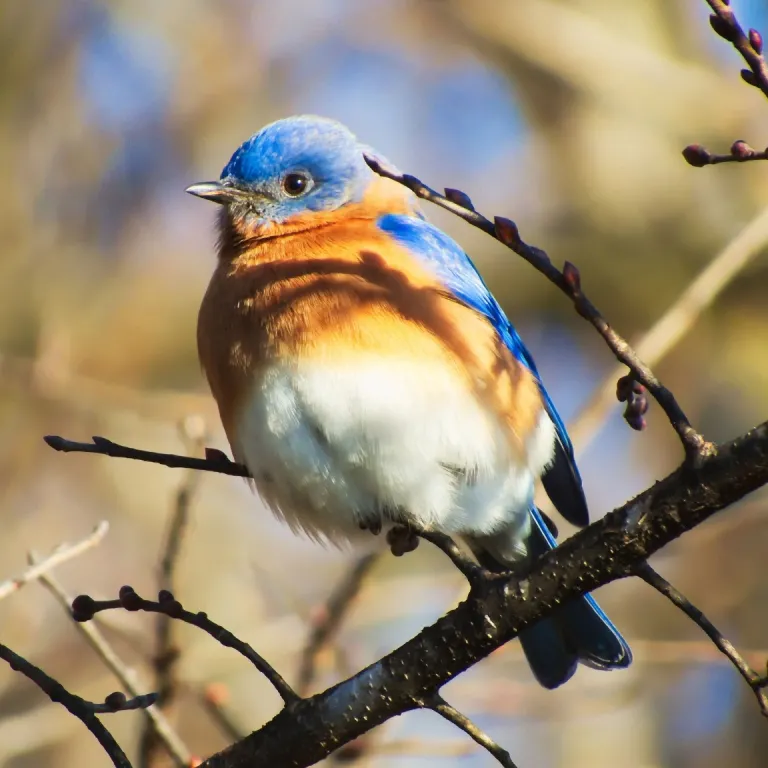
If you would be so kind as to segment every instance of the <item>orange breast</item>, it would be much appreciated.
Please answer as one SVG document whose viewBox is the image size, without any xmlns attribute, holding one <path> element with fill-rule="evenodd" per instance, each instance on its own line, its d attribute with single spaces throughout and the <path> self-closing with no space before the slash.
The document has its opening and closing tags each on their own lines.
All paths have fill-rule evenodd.
<svg viewBox="0 0 768 768">
<path fill-rule="evenodd" d="M 362 354 L 427 361 L 437 376 L 447 368 L 464 379 L 469 390 L 508 425 L 510 440 L 519 449 L 536 424 L 541 410 L 540 390 L 530 372 L 516 361 L 487 320 L 449 295 L 411 255 L 380 231 L 371 219 L 347 219 L 257 242 L 232 261 L 220 260 L 201 306 L 198 323 L 198 344 L 200 357 L 231 443 L 239 410 L 270 361 L 313 357 L 344 363 Z"/>
</svg>

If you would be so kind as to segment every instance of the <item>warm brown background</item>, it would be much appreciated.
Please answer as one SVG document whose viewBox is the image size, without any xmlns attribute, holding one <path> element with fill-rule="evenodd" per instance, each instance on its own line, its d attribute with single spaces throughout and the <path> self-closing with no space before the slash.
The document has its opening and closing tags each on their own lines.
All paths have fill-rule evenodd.
<svg viewBox="0 0 768 768">
<path fill-rule="evenodd" d="M 151 594 L 165 525 L 182 472 L 133 462 L 51 452 L 40 440 L 48 432 L 86 440 L 92 433 L 155 450 L 183 451 L 178 420 L 195 413 L 209 424 L 212 445 L 225 446 L 194 355 L 196 310 L 213 263 L 213 208 L 182 193 L 192 181 L 215 178 L 237 144 L 270 119 L 308 110 L 340 118 L 407 171 L 436 186 L 463 187 L 482 211 L 515 217 L 526 239 L 578 264 L 588 294 L 622 333 L 635 338 L 661 315 L 701 268 L 768 203 L 765 164 L 691 169 L 679 155 L 694 140 L 722 152 L 738 137 L 762 147 L 768 140 L 768 102 L 738 80 L 739 59 L 708 27 L 704 0 L 528 0 L 399 0 L 164 0 L 13 0 L 0 6 L 0 581 L 23 571 L 30 547 L 40 551 L 82 536 L 101 518 L 113 526 L 103 545 L 57 571 L 69 590 L 111 597 L 123 582 Z M 748 690 L 692 625 L 639 582 L 612 585 L 599 598 L 637 651 L 631 671 L 607 675 L 584 670 L 558 693 L 537 688 L 515 643 L 447 687 L 446 695 L 530 768 L 670 768 L 766 765 L 767 729 Z M 310 619 L 354 555 L 322 550 L 278 527 L 239 479 L 205 476 L 193 501 L 193 517 L 179 565 L 178 596 L 245 637 L 292 680 Z M 657 369 L 698 426 L 711 440 L 730 438 L 767 416 L 768 261 L 759 254 Z M 764 493 L 713 520 L 662 553 L 655 564 L 761 665 L 768 654 L 767 518 Z M 574 416 L 612 361 L 599 340 L 542 277 L 482 234 L 437 212 L 434 217 L 468 249 L 527 340 L 565 417 Z M 318 686 L 362 666 L 409 636 L 457 599 L 462 579 L 425 545 L 402 561 L 385 555 L 350 617 L 336 653 L 325 654 Z M 107 765 L 106 758 L 81 724 L 6 667 L 0 667 L 0 767 L 35 768 Z M 247 664 L 200 633 L 181 627 L 183 689 L 172 719 L 194 753 L 208 754 L 226 743 L 199 705 L 200 691 L 211 681 L 230 686 L 229 712 L 243 729 L 255 729 L 275 712 L 279 699 Z M 84 696 L 99 699 L 117 686 L 47 592 L 35 583 L 0 603 L 0 638 Z M 638 435 L 625 428 L 617 405 L 580 462 L 593 512 L 598 516 L 673 468 L 680 459 L 678 443 L 658 411 L 650 411 L 650 430 Z M 433 714 L 417 712 L 386 725 L 367 766 L 491 765 L 491 760 Z M 114 614 L 109 620 L 109 637 L 151 690 L 152 622 L 140 615 Z M 107 723 L 133 756 L 142 722 L 140 713 L 112 715 Z M 745 23 L 768 29 L 764 3 L 732 0 Z"/>
</svg>

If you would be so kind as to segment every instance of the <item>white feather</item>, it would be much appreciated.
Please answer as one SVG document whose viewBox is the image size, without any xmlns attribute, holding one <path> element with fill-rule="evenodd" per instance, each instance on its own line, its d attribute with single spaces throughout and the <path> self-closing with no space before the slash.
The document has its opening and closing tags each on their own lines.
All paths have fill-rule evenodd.
<svg viewBox="0 0 768 768">
<path fill-rule="evenodd" d="M 371 358 L 346 365 L 306 360 L 275 364 L 263 373 L 242 413 L 236 441 L 266 503 L 292 526 L 316 537 L 337 541 L 359 535 L 361 521 L 390 523 L 386 513 L 395 511 L 421 527 L 451 534 L 488 535 L 507 528 L 527 530 L 527 510 L 533 498 L 534 480 L 553 456 L 554 428 L 545 412 L 527 442 L 525 455 L 516 455 L 495 414 L 483 408 L 455 370 L 436 370 L 425 362 Z"/>
</svg>

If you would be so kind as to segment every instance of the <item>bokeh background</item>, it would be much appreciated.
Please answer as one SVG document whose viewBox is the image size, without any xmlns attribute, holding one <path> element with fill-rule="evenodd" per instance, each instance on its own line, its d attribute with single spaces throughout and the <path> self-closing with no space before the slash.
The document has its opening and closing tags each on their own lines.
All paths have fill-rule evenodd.
<svg viewBox="0 0 768 768">
<path fill-rule="evenodd" d="M 164 0 L 11 0 L 0 4 L 0 517 L 0 581 L 24 571 L 27 554 L 82 537 L 102 518 L 112 525 L 104 543 L 56 572 L 69 591 L 111 597 L 124 582 L 152 594 L 166 529 L 184 472 L 135 462 L 51 451 L 40 439 L 50 433 L 86 440 L 93 434 L 152 450 L 189 451 L 189 430 L 207 429 L 207 444 L 227 449 L 194 353 L 195 313 L 214 263 L 213 207 L 183 193 L 189 183 L 216 177 L 236 146 L 265 123 L 290 113 L 315 112 L 340 119 L 403 168 L 437 187 L 462 187 L 483 212 L 513 217 L 527 240 L 579 265 L 586 291 L 621 333 L 636 339 L 661 316 L 697 273 L 768 204 L 764 164 L 692 169 L 679 154 L 692 141 L 722 152 L 738 137 L 762 147 L 768 142 L 768 103 L 739 80 L 736 54 L 709 30 L 704 0 L 528 0 Z M 768 733 L 749 690 L 690 623 L 641 583 L 625 582 L 600 590 L 599 598 L 636 650 L 632 670 L 608 675 L 582 669 L 564 689 L 549 693 L 537 688 L 515 642 L 448 686 L 444 694 L 529 768 L 765 767 Z M 192 609 L 203 610 L 253 644 L 289 679 L 296 680 L 300 654 L 328 596 L 360 554 L 312 546 L 280 528 L 238 479 L 205 475 L 195 489 L 175 581 L 177 595 Z M 656 369 L 707 437 L 724 441 L 765 419 L 768 412 L 768 259 L 760 252 Z M 760 665 L 768 657 L 767 496 L 759 493 L 668 547 L 654 563 Z M 467 248 L 529 345 L 564 416 L 574 420 L 614 361 L 597 336 L 543 278 L 489 238 L 437 210 L 428 213 Z M 323 687 L 391 650 L 460 599 L 463 581 L 441 556 L 423 544 L 414 555 L 379 558 L 333 645 L 321 654 L 312 688 Z M 229 743 L 202 702 L 215 683 L 228 719 L 246 733 L 274 715 L 279 699 L 246 662 L 195 630 L 176 627 L 178 694 L 168 714 L 193 753 L 205 756 Z M 80 723 L 7 668 L 0 666 L 0 765 L 8 768 L 106 766 L 106 757 Z M 82 695 L 98 700 L 119 686 L 47 591 L 33 583 L 0 603 L 0 638 Z M 681 458 L 676 438 L 654 406 L 646 433 L 630 432 L 614 404 L 595 439 L 577 446 L 591 509 L 597 517 L 672 470 Z M 486 766 L 494 762 L 435 715 L 415 712 L 383 726 L 361 751 L 359 766 Z M 143 615 L 114 613 L 101 626 L 146 690 L 153 689 L 154 622 Z M 144 723 L 140 712 L 110 716 L 109 726 L 135 759 Z M 768 30 L 768 5 L 762 0 L 732 0 L 743 24 Z M 150 762 L 153 767 L 169 764 L 160 752 Z"/>
</svg>

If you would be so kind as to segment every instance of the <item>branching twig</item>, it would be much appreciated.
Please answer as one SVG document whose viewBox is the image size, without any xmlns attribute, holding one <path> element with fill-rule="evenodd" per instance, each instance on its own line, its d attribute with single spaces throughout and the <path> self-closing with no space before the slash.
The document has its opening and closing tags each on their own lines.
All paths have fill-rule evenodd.
<svg viewBox="0 0 768 768">
<path fill-rule="evenodd" d="M 757 30 L 751 29 L 745 34 L 728 0 L 705 0 L 714 12 L 709 18 L 713 30 L 735 48 L 749 68 L 740 70 L 741 78 L 748 84 L 760 90 L 768 98 L 768 66 L 763 55 L 763 38 Z M 738 140 L 732 144 L 729 154 L 719 154 L 711 153 L 698 143 L 685 147 L 682 153 L 685 160 L 694 167 L 701 167 L 730 162 L 745 162 L 768 159 L 768 149 L 759 152 L 742 140 Z"/>
<path fill-rule="evenodd" d="M 224 646 L 232 648 L 249 660 L 270 682 L 287 705 L 293 704 L 301 699 L 298 695 L 274 668 L 247 643 L 236 637 L 233 633 L 209 619 L 205 612 L 193 613 L 184 609 L 180 602 L 169 592 L 161 591 L 156 602 L 142 598 L 130 586 L 125 586 L 120 589 L 119 599 L 98 601 L 87 595 L 80 595 L 73 600 L 71 606 L 73 618 L 78 622 L 89 622 L 98 612 L 120 608 L 130 611 L 142 611 L 152 613 L 166 613 L 170 618 L 183 621 L 204 631 Z"/>
<path fill-rule="evenodd" d="M 698 144 L 687 145 L 682 152 L 684 158 L 691 166 L 698 167 L 733 162 L 740 163 L 768 159 L 768 149 L 761 151 L 756 150 L 743 140 L 737 140 L 732 145 L 728 154 L 719 154 L 711 153 L 704 147 Z"/>
<path fill-rule="evenodd" d="M 768 240 L 768 208 L 764 208 L 726 245 L 685 289 L 664 314 L 634 345 L 637 355 L 651 365 L 655 365 L 667 355 L 691 328 L 700 315 L 708 308 L 717 297 L 763 248 Z M 568 426 L 570 436 L 578 451 L 583 451 L 594 436 L 616 396 L 616 382 L 625 369 L 619 364 L 605 376 L 602 382 L 594 391 L 589 401 Z"/>
<path fill-rule="evenodd" d="M 710 453 L 713 448 L 692 426 L 671 392 L 664 387 L 648 366 L 643 363 L 631 347 L 608 323 L 582 291 L 579 272 L 575 266 L 566 261 L 562 271 L 555 266 L 544 251 L 524 242 L 515 223 L 507 218 L 496 217 L 493 222 L 476 212 L 468 196 L 461 191 L 446 188 L 443 196 L 412 175 L 403 174 L 384 166 L 374 157 L 366 155 L 365 160 L 375 173 L 404 185 L 416 195 L 449 211 L 493 237 L 527 261 L 571 299 L 578 314 L 592 324 L 620 362 L 627 366 L 636 380 L 646 388 L 660 405 L 680 438 L 689 460 L 696 460 Z"/>
<path fill-rule="evenodd" d="M 322 650 L 333 640 L 345 616 L 362 588 L 363 584 L 379 557 L 379 552 L 371 552 L 363 555 L 354 561 L 328 599 L 321 614 L 313 627 L 301 656 L 297 685 L 299 694 L 303 696 L 307 694 L 315 678 L 317 659 Z"/>
<path fill-rule="evenodd" d="M 99 454 L 119 458 L 125 458 L 160 464 L 174 468 L 185 468 L 212 472 L 241 477 L 251 477 L 248 469 L 242 465 L 228 459 L 225 454 L 217 450 L 206 450 L 206 458 L 203 459 L 131 448 L 113 442 L 103 437 L 94 436 L 91 443 L 76 442 L 57 436 L 44 436 L 45 442 L 55 450 L 63 452 L 78 452 Z"/>
<path fill-rule="evenodd" d="M 477 743 L 484 748 L 505 768 L 517 768 L 508 752 L 502 748 L 468 718 L 446 702 L 441 696 L 436 695 L 424 703 L 425 707 L 431 709 L 466 733 Z"/>
<path fill-rule="evenodd" d="M 486 570 L 475 562 L 470 556 L 466 554 L 450 536 L 436 532 L 426 531 L 414 531 L 417 536 L 426 540 L 442 551 L 465 577 L 471 586 L 476 586 L 489 574 Z"/>
<path fill-rule="evenodd" d="M 697 608 L 681 593 L 647 563 L 643 563 L 636 568 L 636 575 L 663 595 L 682 611 L 707 634 L 717 648 L 728 658 L 754 692 L 763 715 L 768 716 L 768 675 L 761 675 L 751 668 L 744 658 L 701 611 Z"/>
<path fill-rule="evenodd" d="M 113 693 L 103 704 L 96 704 L 85 700 L 69 691 L 60 683 L 49 676 L 41 669 L 14 652 L 5 645 L 0 644 L 0 658 L 4 659 L 14 670 L 23 674 L 40 688 L 54 702 L 60 704 L 81 721 L 96 738 L 116 768 L 132 768 L 129 760 L 112 735 L 96 716 L 96 712 L 119 711 L 119 709 L 138 708 L 138 704 L 134 707 L 128 707 L 128 700 L 116 708 L 106 709 L 107 702 L 120 703 Z M 147 706 L 145 698 L 141 705 Z M 138 702 L 135 698 L 131 703 Z"/>
<path fill-rule="evenodd" d="M 139 687 L 135 674 L 119 657 L 97 626 L 75 623 L 76 627 L 107 667 L 116 677 L 124 689 L 134 698 L 139 696 Z M 149 720 L 172 759 L 180 767 L 189 766 L 192 758 L 188 749 L 162 712 L 154 705 L 143 710 L 145 717 Z M 39 577 L 40 582 L 48 589 L 65 610 L 69 612 L 72 599 L 52 574 L 44 574 Z M 30 553 L 30 560 L 36 560 L 34 553 Z"/>
<path fill-rule="evenodd" d="M 101 521 L 85 539 L 71 545 L 65 543 L 58 546 L 50 555 L 31 566 L 18 577 L 0 583 L 0 600 L 11 594 L 30 582 L 39 579 L 43 574 L 72 559 L 100 543 L 110 529 L 107 521 Z"/>
<path fill-rule="evenodd" d="M 705 0 L 714 12 L 710 17 L 710 23 L 714 31 L 732 45 L 742 57 L 749 68 L 741 70 L 741 77 L 746 83 L 760 89 L 768 99 L 768 66 L 763 56 L 763 38 L 757 30 L 751 29 L 745 34 L 737 19 L 733 10 L 730 6 L 730 0 Z"/>
</svg>

